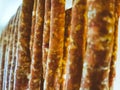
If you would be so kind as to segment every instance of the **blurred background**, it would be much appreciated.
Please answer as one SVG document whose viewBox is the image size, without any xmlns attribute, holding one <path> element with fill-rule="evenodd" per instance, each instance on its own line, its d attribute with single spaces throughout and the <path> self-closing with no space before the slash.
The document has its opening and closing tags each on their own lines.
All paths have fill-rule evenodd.
<svg viewBox="0 0 120 90">
<path fill-rule="evenodd" d="M 22 0 L 0 0 L 0 34 L 1 32 L 8 22 L 9 20 L 12 16 L 13 15 L 14 15 L 18 7 L 22 2 Z M 114 86 L 114 90 L 120 90 L 120 22 L 119 24 L 119 39 L 118 40 L 119 44 L 118 47 L 119 45 L 118 52 L 119 50 L 118 54 L 118 58 L 116 59 L 118 59 L 116 64 L 117 68 L 116 66 L 117 74 L 115 80 Z M 72 5 L 72 0 L 67 0 L 66 3 L 66 9 L 70 8 Z M 120 21 L 120 19 L 118 20 Z"/>
</svg>

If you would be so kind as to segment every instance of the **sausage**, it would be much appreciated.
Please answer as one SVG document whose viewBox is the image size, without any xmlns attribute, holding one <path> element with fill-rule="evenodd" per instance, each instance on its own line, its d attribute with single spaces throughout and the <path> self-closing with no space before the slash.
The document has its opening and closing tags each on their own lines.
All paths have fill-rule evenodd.
<svg viewBox="0 0 120 90">
<path fill-rule="evenodd" d="M 118 44 L 118 26 L 119 14 L 119 10 L 117 9 L 120 9 L 120 0 L 116 0 L 115 3 L 115 24 L 114 28 L 115 30 L 114 35 L 114 39 L 113 50 L 111 58 L 110 68 L 109 79 L 109 86 L 110 90 L 113 90 L 113 87 L 114 79 L 116 75 L 116 62 L 117 58 Z"/>
<path fill-rule="evenodd" d="M 30 63 L 31 65 L 30 52 L 29 46 L 30 40 L 31 29 L 32 17 L 32 13 L 34 0 L 23 0 L 21 9 L 20 18 L 19 26 L 18 31 L 18 42 L 16 54 L 17 55 L 16 58 L 17 64 L 15 68 L 15 80 L 14 89 L 17 90 L 24 90 L 28 88 L 28 84 L 30 72 Z"/>
<path fill-rule="evenodd" d="M 65 84 L 64 88 L 66 89 L 64 90 L 79 90 L 80 85 L 81 81 L 82 69 L 83 62 L 83 58 L 85 53 L 85 38 L 86 28 L 85 30 L 86 19 L 85 14 L 86 16 L 86 0 L 75 0 L 73 1 L 72 14 L 71 26 L 70 37 L 70 41 L 68 49 L 68 56 L 66 66 Z"/>
<path fill-rule="evenodd" d="M 68 55 L 68 46 L 70 41 L 70 37 L 71 23 L 71 12 L 72 8 L 68 9 L 65 11 L 65 26 L 64 39 L 64 46 L 63 50 L 64 48 L 63 55 L 63 61 L 64 59 L 62 67 L 63 68 L 62 71 L 62 76 L 63 80 L 62 84 L 63 84 L 61 88 L 63 89 L 61 90 L 66 90 L 64 89 L 65 85 L 65 78 L 64 77 L 66 73 L 66 69 L 64 68 L 66 68 L 66 64 Z"/>
<path fill-rule="evenodd" d="M 18 26 L 19 22 L 18 24 L 19 20 L 19 16 L 21 8 L 21 7 L 20 5 L 16 13 L 15 25 L 13 37 L 13 44 L 12 57 L 11 65 L 10 70 L 9 80 L 9 84 L 8 88 L 9 90 L 13 90 L 14 78 L 14 72 L 16 61 L 16 54 L 17 40 L 18 30 Z"/>
<path fill-rule="evenodd" d="M 33 43 L 34 37 L 35 26 L 36 14 L 37 1 L 38 0 L 34 0 L 34 5 L 32 13 L 32 24 L 31 31 L 30 44 L 30 53 L 32 58 L 32 53 L 33 49 L 32 51 L 33 47 Z"/>
<path fill-rule="evenodd" d="M 113 44 L 114 28 L 115 21 L 114 18 L 114 0 L 88 0 L 87 3 L 87 11 L 88 15 L 87 22 L 88 27 L 87 36 L 87 44 L 84 61 L 83 66 L 83 70 L 82 74 L 81 85 L 80 90 L 109 90 L 109 71 L 111 59 Z"/>
<path fill-rule="evenodd" d="M 31 69 L 30 72 L 31 70 L 30 77 L 29 86 L 29 90 L 43 90 L 43 71 L 42 66 L 43 68 L 42 63 L 42 42 L 43 32 L 44 16 L 44 11 L 45 1 L 43 0 L 37 0 L 37 7 L 36 12 L 37 10 L 36 16 L 37 14 L 36 18 L 35 27 L 34 39 L 33 46 L 33 52 L 31 65 Z"/>
<path fill-rule="evenodd" d="M 63 53 L 64 37 L 64 33 L 65 17 L 65 0 L 51 0 L 51 13 L 50 28 L 50 35 L 49 48 L 47 60 L 46 74 L 45 76 L 44 89 L 47 90 L 60 90 L 62 79 L 61 80 L 62 76 L 62 67 L 61 67 L 63 60 L 62 61 L 63 57 Z"/>
<path fill-rule="evenodd" d="M 49 47 L 49 43 L 50 31 L 50 21 L 51 7 L 51 0 L 45 0 L 45 11 L 44 24 L 43 36 L 43 40 L 42 49 L 43 47 L 42 54 L 43 52 L 42 56 L 43 70 L 43 78 L 45 78 L 46 69 L 47 63 L 47 59 Z"/>
</svg>

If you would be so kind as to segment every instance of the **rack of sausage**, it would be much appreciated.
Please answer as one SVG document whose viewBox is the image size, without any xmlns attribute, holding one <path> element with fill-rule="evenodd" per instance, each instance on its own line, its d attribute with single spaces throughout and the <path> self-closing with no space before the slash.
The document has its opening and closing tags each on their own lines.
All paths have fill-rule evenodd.
<svg viewBox="0 0 120 90">
<path fill-rule="evenodd" d="M 11 18 L 8 23 L 2 31 L 0 35 L 0 90 L 113 90 L 114 80 L 116 72 L 116 63 L 118 51 L 118 22 L 120 15 L 120 0 L 72 0 L 72 8 L 66 9 L 65 11 L 65 5 L 67 4 L 65 0 L 22 0 L 22 4 L 18 8 L 15 14 Z"/>
</svg>

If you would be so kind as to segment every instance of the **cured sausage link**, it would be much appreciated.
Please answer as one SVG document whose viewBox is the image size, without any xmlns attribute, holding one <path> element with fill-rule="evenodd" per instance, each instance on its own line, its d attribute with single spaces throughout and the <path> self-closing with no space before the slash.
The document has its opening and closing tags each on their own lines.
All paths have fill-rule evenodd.
<svg viewBox="0 0 120 90">
<path fill-rule="evenodd" d="M 29 90 L 43 90 L 43 71 L 42 66 L 43 68 L 42 63 L 42 47 L 43 33 L 44 17 L 44 11 L 45 1 L 43 0 L 37 0 L 37 7 L 36 12 L 37 10 L 36 16 L 37 14 L 36 18 L 35 27 L 34 39 L 33 46 L 33 53 L 32 57 L 31 70 L 29 85 Z"/>
<path fill-rule="evenodd" d="M 43 47 L 42 54 L 43 52 L 42 56 L 42 60 L 44 61 L 42 61 L 43 65 L 43 78 L 45 78 L 46 69 L 47 65 L 47 59 L 49 47 L 49 43 L 50 33 L 50 21 L 51 7 L 51 0 L 45 0 L 45 11 L 44 24 L 43 36 L 43 40 L 42 49 Z"/>
<path fill-rule="evenodd" d="M 63 52 L 64 37 L 64 33 L 65 17 L 65 0 L 51 0 L 51 13 L 50 28 L 50 37 L 49 48 L 47 62 L 46 74 L 45 77 L 44 90 L 60 90 L 61 84 L 61 80 L 62 82 L 61 77 L 62 69 L 61 64 L 62 66 Z"/>
<path fill-rule="evenodd" d="M 33 49 L 33 45 L 34 37 L 35 26 L 36 16 L 36 12 L 37 4 L 37 0 L 34 0 L 34 5 L 32 13 L 32 24 L 31 31 L 30 44 L 30 52 L 31 58 L 32 60 L 32 56 L 33 52 L 32 54 Z"/>
<path fill-rule="evenodd" d="M 87 36 L 87 46 L 84 60 L 83 69 L 82 77 L 81 82 L 82 82 L 81 85 L 80 90 L 109 90 L 109 71 L 111 59 L 113 45 L 114 29 L 115 20 L 114 15 L 114 0 L 88 0 L 87 3 L 87 7 L 88 19 L 87 23 L 88 27 Z"/>
<path fill-rule="evenodd" d="M 85 52 L 85 35 L 86 29 L 85 31 L 86 16 L 85 18 L 86 12 L 86 0 L 74 0 L 73 3 L 72 11 L 71 24 L 70 39 L 70 41 L 68 49 L 68 55 L 66 67 L 66 72 L 65 79 L 66 77 L 65 84 L 65 90 L 79 90 L 80 86 L 82 73 L 83 59 Z"/>
<path fill-rule="evenodd" d="M 16 76 L 15 80 L 14 89 L 17 90 L 26 90 L 28 87 L 28 83 L 30 72 L 30 66 L 31 62 L 30 57 L 30 51 L 29 46 L 30 40 L 31 28 L 32 16 L 32 12 L 34 0 L 23 0 L 22 5 L 22 7 L 20 15 L 20 19 L 18 33 L 18 38 L 17 53 L 16 51 L 17 57 L 16 56 L 17 63 L 15 71 L 15 78 Z"/>
<path fill-rule="evenodd" d="M 68 55 L 68 46 L 70 41 L 70 37 L 71 23 L 71 13 L 72 9 L 71 8 L 65 11 L 65 27 L 64 40 L 64 45 L 63 58 L 64 61 L 63 62 L 62 69 L 63 67 L 62 72 L 62 76 L 63 80 L 62 84 L 63 84 L 61 88 L 63 88 L 60 90 L 66 90 L 64 89 L 65 87 L 65 77 L 64 79 L 66 72 L 66 66 Z"/>
</svg>

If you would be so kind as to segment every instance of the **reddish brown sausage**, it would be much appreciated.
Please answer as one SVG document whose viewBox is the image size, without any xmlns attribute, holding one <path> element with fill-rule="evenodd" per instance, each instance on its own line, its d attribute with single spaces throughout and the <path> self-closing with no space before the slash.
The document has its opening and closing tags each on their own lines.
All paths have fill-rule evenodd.
<svg viewBox="0 0 120 90">
<path fill-rule="evenodd" d="M 87 46 L 84 60 L 83 69 L 82 77 L 81 81 L 81 85 L 80 90 L 109 90 L 109 69 L 110 65 L 111 57 L 112 52 L 113 44 L 114 28 L 115 21 L 114 20 L 114 0 L 88 0 L 87 3 L 87 7 L 88 19 L 87 23 L 88 27 L 87 36 Z"/>
<path fill-rule="evenodd" d="M 51 22 L 50 26 L 51 24 L 50 29 L 50 38 L 49 47 L 48 56 L 47 65 L 45 78 L 44 89 L 47 90 L 60 90 L 61 82 L 62 81 L 61 78 L 62 69 L 61 64 L 62 66 L 63 52 L 64 37 L 64 33 L 65 17 L 65 0 L 51 0 L 51 17 L 50 24 Z"/>
<path fill-rule="evenodd" d="M 85 13 L 86 15 L 86 0 L 75 0 L 73 1 L 72 14 L 71 26 L 70 37 L 70 42 L 68 50 L 68 54 L 66 70 L 65 81 L 65 90 L 79 90 L 80 86 L 81 80 L 82 71 L 83 59 L 85 52 L 85 33 L 86 29 L 85 28 L 86 18 Z"/>
<path fill-rule="evenodd" d="M 34 0 L 34 5 L 32 13 L 32 24 L 31 31 L 30 44 L 30 52 L 31 58 L 32 60 L 32 55 L 33 47 L 34 35 L 35 27 L 36 15 L 37 2 L 37 0 Z"/>
<path fill-rule="evenodd" d="M 30 72 L 30 66 L 31 62 L 30 57 L 30 51 L 29 47 L 30 39 L 31 28 L 32 18 L 32 13 L 34 0 L 23 0 L 22 5 L 22 9 L 21 9 L 19 26 L 18 33 L 18 38 L 17 53 L 16 51 L 17 57 L 16 56 L 17 63 L 15 73 L 15 80 L 14 89 L 17 90 L 26 90 L 28 87 L 28 83 Z"/>
<path fill-rule="evenodd" d="M 63 58 L 64 62 L 63 60 L 62 70 L 62 74 L 63 82 L 62 81 L 63 86 L 62 87 L 61 86 L 62 90 L 66 90 L 64 89 L 65 87 L 65 80 L 64 76 L 65 78 L 66 68 L 65 70 L 68 56 L 68 46 L 70 41 L 70 37 L 71 23 L 71 11 L 72 9 L 71 8 L 65 11 L 65 27 L 64 40 L 64 45 Z"/>
<path fill-rule="evenodd" d="M 32 61 L 31 66 L 30 80 L 29 83 L 29 90 L 43 90 L 43 71 L 42 66 L 43 68 L 42 63 L 42 42 L 43 32 L 44 16 L 44 11 L 45 1 L 43 0 L 37 0 L 37 7 L 36 11 L 37 11 L 36 15 L 37 15 L 36 17 L 35 30 L 34 36 L 33 49 Z"/>
<path fill-rule="evenodd" d="M 45 0 L 45 11 L 44 24 L 43 36 L 43 40 L 42 49 L 43 47 L 42 54 L 43 52 L 42 56 L 43 68 L 43 77 L 45 78 L 46 69 L 47 63 L 47 59 L 49 47 L 49 43 L 50 31 L 50 20 L 51 6 L 51 0 Z"/>
</svg>

